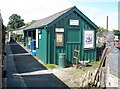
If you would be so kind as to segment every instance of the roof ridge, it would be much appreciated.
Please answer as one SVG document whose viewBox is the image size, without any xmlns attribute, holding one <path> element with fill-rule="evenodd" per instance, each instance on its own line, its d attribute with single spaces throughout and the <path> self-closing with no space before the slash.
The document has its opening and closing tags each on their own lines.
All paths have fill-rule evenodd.
<svg viewBox="0 0 120 89">
<path fill-rule="evenodd" d="M 37 28 L 43 26 L 47 26 L 48 25 L 59 18 L 60 17 L 70 11 L 75 11 L 73 10 L 77 11 L 79 12 L 77 13 L 82 14 L 79 16 L 82 16 L 86 21 L 91 22 L 93 23 L 93 26 L 94 24 L 96 29 L 96 26 L 90 19 L 79 10 L 78 10 L 76 6 L 73 6 L 71 7 L 61 11 L 49 16 L 39 20 L 34 23 L 26 28 L 27 29 L 32 29 Z"/>
<path fill-rule="evenodd" d="M 65 13 L 73 8 L 75 8 L 75 6 L 71 7 L 61 11 L 49 16 L 42 19 L 40 19 L 31 25 L 26 28 L 28 29 L 41 26 L 47 25 L 62 15 L 65 14 Z"/>
<path fill-rule="evenodd" d="M 51 17 L 55 15 L 66 11 L 66 12 L 73 8 L 77 7 L 75 6 L 71 6 L 73 7 L 70 7 L 66 9 L 60 11 L 56 13 L 46 17 L 42 19 L 38 19 L 41 20 Z"/>
</svg>

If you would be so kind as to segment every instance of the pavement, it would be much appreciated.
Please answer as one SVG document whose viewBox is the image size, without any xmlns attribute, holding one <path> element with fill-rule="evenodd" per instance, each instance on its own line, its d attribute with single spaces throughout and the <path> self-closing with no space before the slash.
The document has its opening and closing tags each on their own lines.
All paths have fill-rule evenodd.
<svg viewBox="0 0 120 89">
<path fill-rule="evenodd" d="M 15 76 L 13 75 L 18 73 L 18 72 L 16 68 L 15 61 L 14 63 L 14 59 L 11 49 L 9 42 L 8 44 L 7 42 L 6 47 L 6 79 L 7 77 L 6 82 L 6 86 L 5 87 L 13 88 L 14 87 L 21 88 L 22 89 L 22 88 L 27 86 L 25 84 L 22 77 L 20 76 Z"/>
<path fill-rule="evenodd" d="M 17 43 L 13 41 L 11 42 L 6 44 L 6 64 L 7 68 L 5 69 L 7 69 L 6 74 L 6 86 L 4 87 L 8 87 L 6 89 L 35 89 L 48 88 L 52 89 L 53 88 L 57 89 L 58 88 L 62 88 L 69 89 L 69 87 L 58 78 L 52 73 L 36 60 L 35 59 L 33 56 L 24 49 Z"/>
</svg>

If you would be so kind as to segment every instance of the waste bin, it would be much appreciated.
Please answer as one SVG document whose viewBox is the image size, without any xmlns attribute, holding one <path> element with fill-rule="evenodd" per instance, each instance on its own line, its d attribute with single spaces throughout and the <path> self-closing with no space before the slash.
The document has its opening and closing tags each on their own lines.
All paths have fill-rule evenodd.
<svg viewBox="0 0 120 89">
<path fill-rule="evenodd" d="M 31 54 L 32 56 L 36 56 L 36 52 L 32 52 Z"/>
<path fill-rule="evenodd" d="M 66 61 L 65 58 L 66 54 L 64 53 L 59 53 L 59 67 L 61 67 L 65 68 Z"/>
</svg>

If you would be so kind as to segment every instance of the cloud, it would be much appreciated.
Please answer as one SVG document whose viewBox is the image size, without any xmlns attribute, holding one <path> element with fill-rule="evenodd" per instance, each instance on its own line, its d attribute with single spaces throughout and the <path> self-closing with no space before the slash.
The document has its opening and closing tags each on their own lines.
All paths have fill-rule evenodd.
<svg viewBox="0 0 120 89">
<path fill-rule="evenodd" d="M 36 20 L 44 18 L 53 14 L 60 11 L 73 6 L 76 2 L 76 4 L 78 8 L 79 9 L 89 18 L 97 25 L 102 27 L 106 28 L 106 16 L 109 16 L 109 28 L 112 29 L 117 29 L 118 20 L 117 15 L 118 15 L 116 11 L 114 12 L 110 11 L 112 12 L 105 11 L 107 10 L 102 8 L 97 8 L 94 6 L 89 6 L 82 4 L 81 5 L 78 3 L 83 2 L 108 2 L 106 1 L 110 2 L 111 1 L 111 2 L 115 1 L 115 2 L 119 0 L 2 0 L 0 1 L 3 3 L 0 3 L 0 7 L 2 16 L 4 21 L 4 23 L 6 26 L 9 20 L 9 16 L 15 13 L 21 16 L 25 21 L 25 23 L 29 22 L 33 20 Z"/>
<path fill-rule="evenodd" d="M 74 5 L 73 4 L 67 0 L 2 0 L 0 4 L 1 13 L 4 21 L 4 23 L 6 26 L 8 21 L 9 21 L 8 17 L 9 19 L 9 16 L 15 13 L 20 15 L 25 21 L 26 22 L 30 22 L 32 20 L 37 20 L 53 14 L 60 11 L 70 7 Z"/>
</svg>

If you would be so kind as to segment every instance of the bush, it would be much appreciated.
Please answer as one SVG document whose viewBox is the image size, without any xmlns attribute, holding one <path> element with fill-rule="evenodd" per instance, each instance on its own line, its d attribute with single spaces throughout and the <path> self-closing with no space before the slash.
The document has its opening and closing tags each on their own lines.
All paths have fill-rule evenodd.
<svg viewBox="0 0 120 89">
<path fill-rule="evenodd" d="M 120 31 L 118 30 L 114 30 L 113 33 L 114 31 L 114 35 L 118 36 L 118 39 L 120 39 Z"/>
</svg>

